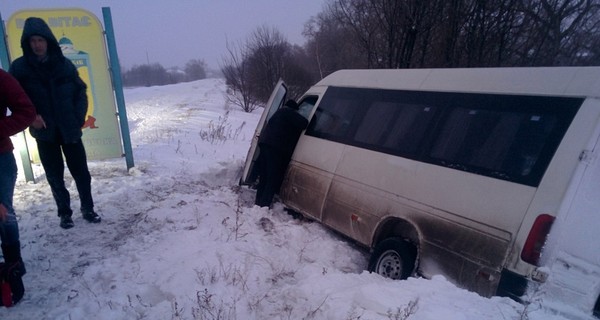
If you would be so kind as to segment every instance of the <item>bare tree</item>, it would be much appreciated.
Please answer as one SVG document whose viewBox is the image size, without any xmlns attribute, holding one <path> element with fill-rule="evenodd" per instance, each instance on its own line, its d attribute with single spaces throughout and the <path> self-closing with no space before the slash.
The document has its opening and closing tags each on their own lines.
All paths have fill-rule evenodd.
<svg viewBox="0 0 600 320">
<path fill-rule="evenodd" d="M 353 36 L 358 49 L 362 50 L 365 55 L 367 68 L 382 68 L 380 54 L 377 49 L 379 46 L 377 42 L 380 37 L 377 22 L 373 19 L 374 14 L 370 5 L 370 0 L 337 0 L 332 3 L 329 8 L 331 12 L 331 17 L 337 20 L 341 25 L 349 30 Z"/>
<path fill-rule="evenodd" d="M 476 0 L 464 1 L 463 8 L 464 14 L 455 13 L 464 16 L 459 25 L 460 32 L 456 35 L 458 39 L 455 48 L 455 57 L 450 65 L 455 65 L 465 67 L 480 67 L 501 66 L 510 64 L 511 58 L 515 45 L 515 40 L 519 38 L 516 27 L 521 19 L 518 10 L 518 0 L 496 0 L 492 1 Z"/>
<path fill-rule="evenodd" d="M 123 73 L 123 81 L 125 86 L 149 86 L 170 84 L 173 83 L 171 78 L 165 68 L 161 65 L 157 63 L 152 64 L 136 65 L 129 70 Z"/>
<path fill-rule="evenodd" d="M 311 62 L 307 67 L 315 79 L 320 79 L 333 72 L 340 69 L 357 68 L 367 68 L 367 61 L 364 50 L 356 45 L 356 39 L 352 32 L 337 19 L 334 16 L 331 8 L 322 12 L 306 23 L 303 35 L 309 39 L 305 46 L 305 51 L 307 56 Z"/>
<path fill-rule="evenodd" d="M 228 44 L 228 56 L 225 60 L 222 71 L 233 94 L 234 103 L 241 106 L 246 111 L 253 111 L 259 103 L 266 103 L 274 87 L 279 79 L 283 79 L 288 86 L 288 98 L 298 98 L 313 83 L 313 79 L 307 70 L 306 55 L 301 47 L 290 45 L 278 30 L 262 26 L 256 29 L 247 40 L 244 45 L 239 45 L 235 48 Z"/>
<path fill-rule="evenodd" d="M 249 75 L 252 80 L 253 91 L 259 100 L 266 102 L 270 95 L 273 88 L 279 79 L 283 77 L 286 63 L 290 54 L 290 45 L 282 34 L 277 29 L 261 26 L 256 29 L 250 36 L 247 42 L 247 46 L 248 54 L 247 58 Z"/>
<path fill-rule="evenodd" d="M 289 50 L 289 54 L 285 57 L 283 74 L 281 78 L 286 82 L 288 90 L 288 98 L 294 99 L 296 100 L 302 96 L 311 85 L 313 85 L 316 80 L 321 79 L 310 72 L 311 66 L 311 60 L 303 47 L 297 46 L 290 46 Z"/>
<path fill-rule="evenodd" d="M 206 69 L 207 67 L 205 61 L 200 59 L 193 59 L 189 61 L 186 64 L 184 69 L 188 80 L 196 80 L 205 79 L 206 77 Z"/>
<path fill-rule="evenodd" d="M 241 107 L 246 112 L 251 112 L 255 110 L 260 102 L 252 93 L 251 80 L 248 76 L 248 63 L 247 58 L 248 52 L 246 47 L 240 44 L 236 45 L 228 42 L 226 46 L 227 48 L 228 55 L 223 58 L 223 66 L 221 67 L 221 71 L 225 77 L 229 92 L 227 96 L 228 101 Z"/>
<path fill-rule="evenodd" d="M 528 23 L 523 24 L 525 38 L 522 42 L 518 52 L 518 63 L 525 65 L 567 65 L 572 63 L 579 53 L 586 50 L 586 40 L 581 39 L 582 35 L 588 39 L 600 33 L 599 15 L 600 7 L 600 0 L 523 0 L 522 11 Z"/>
</svg>

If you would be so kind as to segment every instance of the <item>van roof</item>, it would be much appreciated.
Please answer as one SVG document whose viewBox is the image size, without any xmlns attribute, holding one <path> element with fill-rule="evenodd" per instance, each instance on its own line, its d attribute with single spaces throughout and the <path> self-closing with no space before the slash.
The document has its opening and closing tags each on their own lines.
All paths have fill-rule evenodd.
<svg viewBox="0 0 600 320">
<path fill-rule="evenodd" d="M 330 86 L 409 90 L 451 92 L 462 92 L 535 95 L 588 97 L 600 98 L 600 67 L 521 67 L 517 68 L 464 68 L 442 69 L 379 69 L 345 70 L 336 71 L 318 82 L 315 86 Z"/>
</svg>

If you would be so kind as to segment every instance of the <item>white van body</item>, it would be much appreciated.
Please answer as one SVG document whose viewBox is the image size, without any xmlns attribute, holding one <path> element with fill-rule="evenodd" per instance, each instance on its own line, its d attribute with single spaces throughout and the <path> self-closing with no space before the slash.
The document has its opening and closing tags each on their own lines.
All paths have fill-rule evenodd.
<svg viewBox="0 0 600 320">
<path fill-rule="evenodd" d="M 600 318 L 600 221 L 599 217 L 600 209 L 600 161 L 599 157 L 600 139 L 600 125 L 598 125 L 595 132 L 592 136 L 570 183 L 549 236 L 542 258 L 542 265 L 546 267 L 549 274 L 548 280 L 537 288 L 533 288 L 531 295 L 535 297 L 541 297 L 543 305 L 572 319 L 583 319 L 592 314 Z"/>
<path fill-rule="evenodd" d="M 458 285 L 486 296 L 502 295 L 520 299 L 531 281 L 545 281 L 548 268 L 539 268 L 537 259 L 552 221 L 565 205 L 568 190 L 584 156 L 591 153 L 590 141 L 597 141 L 600 115 L 600 67 L 531 68 L 364 70 L 342 70 L 329 75 L 309 89 L 300 100 L 301 113 L 311 120 L 309 127 L 300 137 L 280 191 L 280 199 L 287 208 L 320 222 L 373 251 L 369 269 L 391 278 L 404 278 L 415 273 L 427 277 L 442 274 Z M 255 159 L 256 146 L 252 146 L 241 183 L 252 184 L 251 159 Z M 285 97 L 277 102 L 270 101 L 265 114 L 282 105 Z M 263 128 L 261 124 L 256 131 L 257 137 Z"/>
</svg>

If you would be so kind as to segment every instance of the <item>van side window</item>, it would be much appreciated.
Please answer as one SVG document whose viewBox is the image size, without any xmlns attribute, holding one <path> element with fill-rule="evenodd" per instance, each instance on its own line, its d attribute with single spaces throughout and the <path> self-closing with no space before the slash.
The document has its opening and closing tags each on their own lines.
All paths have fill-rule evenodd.
<svg viewBox="0 0 600 320">
<path fill-rule="evenodd" d="M 353 119 L 359 107 L 359 101 L 348 99 L 342 99 L 328 100 L 324 98 L 319 107 L 315 112 L 315 114 L 309 128 L 313 133 L 320 137 L 327 138 L 336 141 L 340 141 L 344 139 L 348 133 Z"/>
<path fill-rule="evenodd" d="M 444 165 L 464 170 L 468 167 L 472 167 L 471 171 L 488 171 L 502 178 L 511 180 L 524 178 L 530 174 L 549 139 L 550 134 L 556 130 L 557 120 L 555 115 L 542 115 L 519 111 L 504 111 L 455 108 L 450 113 L 431 149 L 431 157 L 440 161 Z"/>
<path fill-rule="evenodd" d="M 307 119 L 309 119 L 310 115 L 311 112 L 319 97 L 315 96 L 308 96 L 310 97 L 306 97 L 300 102 L 299 106 L 298 111 L 301 115 Z"/>
<path fill-rule="evenodd" d="M 435 112 L 435 108 L 431 106 L 421 105 L 414 105 L 400 104 L 399 112 L 387 137 L 383 143 L 383 147 L 390 150 L 395 154 L 404 155 L 416 154 L 420 145 L 432 123 Z"/>
<path fill-rule="evenodd" d="M 579 98 L 545 97 L 462 93 L 427 92 L 374 89 L 328 87 L 305 134 L 346 144 L 481 175 L 532 186 L 538 185 L 554 153 L 583 100 Z"/>
<path fill-rule="evenodd" d="M 399 107 L 393 103 L 376 101 L 367 108 L 364 118 L 359 124 L 353 139 L 359 143 L 371 145 L 378 145 L 382 139 L 387 134 L 395 112 Z"/>
</svg>

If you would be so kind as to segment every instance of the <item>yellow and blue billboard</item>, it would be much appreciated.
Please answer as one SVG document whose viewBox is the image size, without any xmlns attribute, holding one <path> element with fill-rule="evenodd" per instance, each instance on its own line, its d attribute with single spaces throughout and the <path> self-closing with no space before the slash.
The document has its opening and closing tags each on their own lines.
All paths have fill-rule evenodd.
<svg viewBox="0 0 600 320">
<path fill-rule="evenodd" d="M 8 48 L 11 61 L 23 55 L 20 41 L 26 19 L 30 17 L 38 17 L 45 20 L 58 40 L 64 56 L 70 59 L 77 68 L 81 78 L 87 84 L 88 110 L 83 130 L 83 140 L 88 158 L 94 160 L 121 157 L 123 152 L 117 116 L 115 99 L 109 69 L 106 46 L 102 25 L 95 15 L 83 9 L 34 9 L 19 11 L 13 14 L 6 22 L 6 28 Z M 37 148 L 31 148 L 36 145 L 34 140 L 28 135 L 28 143 L 33 160 L 38 161 Z"/>
</svg>

